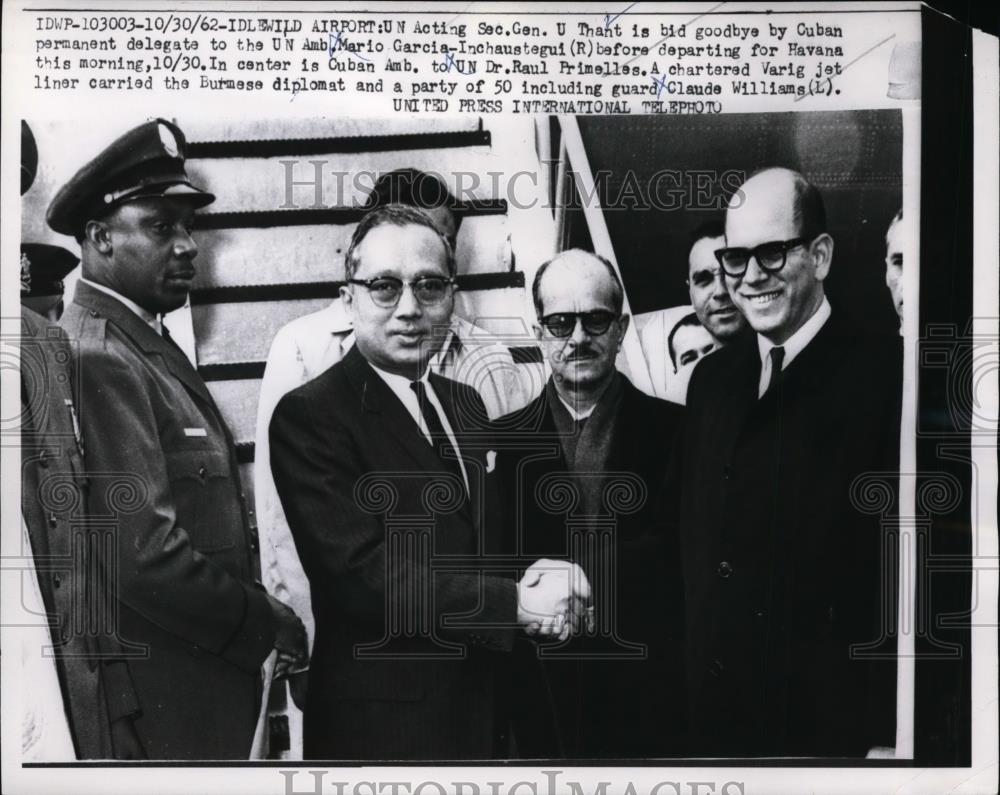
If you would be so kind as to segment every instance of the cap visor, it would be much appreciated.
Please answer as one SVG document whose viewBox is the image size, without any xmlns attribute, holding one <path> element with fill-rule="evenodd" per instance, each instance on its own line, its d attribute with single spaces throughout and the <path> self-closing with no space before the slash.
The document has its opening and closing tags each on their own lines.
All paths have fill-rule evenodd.
<svg viewBox="0 0 1000 795">
<path fill-rule="evenodd" d="M 189 184 L 183 183 L 179 183 L 165 187 L 158 194 L 167 197 L 184 199 L 193 203 L 197 207 L 205 206 L 215 201 L 216 198 L 214 194 L 197 188 Z"/>
</svg>

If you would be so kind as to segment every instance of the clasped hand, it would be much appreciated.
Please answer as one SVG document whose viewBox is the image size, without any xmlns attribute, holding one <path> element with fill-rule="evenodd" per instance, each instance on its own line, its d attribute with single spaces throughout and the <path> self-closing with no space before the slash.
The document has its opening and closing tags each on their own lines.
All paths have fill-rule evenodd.
<svg viewBox="0 0 1000 795">
<path fill-rule="evenodd" d="M 306 632 L 302 622 L 292 609 L 272 596 L 267 596 L 276 621 L 276 631 L 275 648 L 278 652 L 274 674 L 275 678 L 280 678 L 293 672 L 306 664 L 308 657 L 308 645 Z"/>
<path fill-rule="evenodd" d="M 530 636 L 553 638 L 563 641 L 580 632 L 581 624 L 585 622 L 589 628 L 593 623 L 593 608 L 591 604 L 591 589 L 588 579 L 579 565 L 570 561 L 541 559 L 530 566 L 518 584 L 518 622 Z"/>
</svg>

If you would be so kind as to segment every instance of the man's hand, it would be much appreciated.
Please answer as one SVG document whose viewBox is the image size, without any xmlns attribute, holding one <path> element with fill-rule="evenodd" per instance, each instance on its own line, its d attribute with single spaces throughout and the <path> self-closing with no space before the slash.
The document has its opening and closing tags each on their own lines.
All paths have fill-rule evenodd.
<svg viewBox="0 0 1000 795">
<path fill-rule="evenodd" d="M 581 620 L 593 621 L 588 608 L 591 598 L 591 587 L 584 572 L 575 562 L 541 559 L 530 566 L 518 584 L 518 622 L 530 636 L 554 637 L 562 641 L 579 632 Z"/>
<path fill-rule="evenodd" d="M 303 666 L 307 662 L 308 650 L 307 637 L 304 625 L 292 609 L 272 596 L 268 594 L 267 597 L 276 621 L 275 649 L 279 652 L 274 673 L 275 678 L 281 678 L 295 668 Z"/>
</svg>

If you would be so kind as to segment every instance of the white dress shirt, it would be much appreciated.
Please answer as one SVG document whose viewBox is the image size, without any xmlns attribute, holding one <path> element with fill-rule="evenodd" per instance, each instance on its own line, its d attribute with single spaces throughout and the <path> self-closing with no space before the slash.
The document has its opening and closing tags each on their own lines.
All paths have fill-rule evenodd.
<svg viewBox="0 0 1000 795">
<path fill-rule="evenodd" d="M 596 408 L 597 403 L 592 404 L 589 408 L 582 412 L 577 410 L 563 399 L 557 392 L 557 396 L 564 407 L 566 408 L 573 420 L 578 422 L 582 420 L 587 419 L 591 416 Z"/>
<path fill-rule="evenodd" d="M 831 306 L 824 295 L 822 303 L 815 313 L 787 340 L 781 346 L 785 350 L 781 371 L 787 369 L 790 364 L 813 339 L 831 316 Z M 771 373 L 771 361 L 770 352 L 773 347 L 780 347 L 758 334 L 757 338 L 761 364 L 761 373 L 759 383 L 758 397 L 762 397 L 770 381 Z"/>
</svg>

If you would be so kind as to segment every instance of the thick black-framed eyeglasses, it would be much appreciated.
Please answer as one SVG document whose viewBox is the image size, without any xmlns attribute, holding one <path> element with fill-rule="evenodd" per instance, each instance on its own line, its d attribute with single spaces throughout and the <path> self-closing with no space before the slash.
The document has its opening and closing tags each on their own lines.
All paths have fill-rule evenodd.
<svg viewBox="0 0 1000 795">
<path fill-rule="evenodd" d="M 365 287 L 376 305 L 385 308 L 391 308 L 397 305 L 402 295 L 405 286 L 410 286 L 417 301 L 424 306 L 431 306 L 439 304 L 447 298 L 454 283 L 454 279 L 437 276 L 429 276 L 406 282 L 394 277 L 378 277 L 366 280 L 348 279 L 348 283 Z"/>
<path fill-rule="evenodd" d="M 583 329 L 588 335 L 597 336 L 605 334 L 618 316 L 611 312 L 600 310 L 578 313 L 555 313 L 547 315 L 541 318 L 541 323 L 550 334 L 559 338 L 565 338 L 570 336 L 576 328 L 577 318 L 581 322 Z"/>
<path fill-rule="evenodd" d="M 763 243 L 753 248 L 731 247 L 717 249 L 714 253 L 716 258 L 725 274 L 731 277 L 741 277 L 745 274 L 751 257 L 755 258 L 760 268 L 767 273 L 775 273 L 781 270 L 786 263 L 788 252 L 797 247 L 806 245 L 812 241 L 807 238 L 798 237 L 783 241 L 771 241 Z"/>
</svg>

